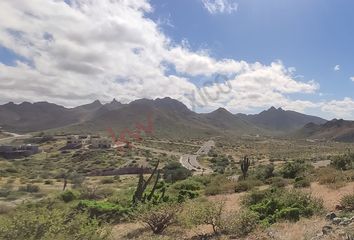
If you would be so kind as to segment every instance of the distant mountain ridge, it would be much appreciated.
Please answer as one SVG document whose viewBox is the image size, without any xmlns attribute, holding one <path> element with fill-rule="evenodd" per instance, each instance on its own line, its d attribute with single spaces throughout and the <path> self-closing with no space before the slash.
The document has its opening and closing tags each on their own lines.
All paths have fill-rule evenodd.
<svg viewBox="0 0 354 240">
<path fill-rule="evenodd" d="M 0 124 L 4 130 L 5 129 L 9 131 L 22 132 L 29 132 L 59 127 L 75 123 L 80 121 L 80 117 L 81 113 L 83 114 L 84 110 L 74 110 L 65 108 L 65 107 L 50 103 L 44 102 L 40 102 L 34 103 L 24 102 L 20 104 L 15 104 L 11 102 L 0 106 Z"/>
<path fill-rule="evenodd" d="M 114 99 L 112 102 L 104 104 L 97 100 L 91 103 L 73 108 L 68 108 L 47 102 L 15 104 L 11 103 L 0 105 L 0 126 L 6 130 L 16 132 L 31 132 L 55 129 L 59 131 L 70 132 L 103 132 L 110 128 L 116 131 L 133 128 L 136 123 L 143 124 L 146 120 L 147 116 L 152 116 L 156 135 L 172 137 L 176 136 L 180 137 L 189 136 L 193 137 L 202 136 L 214 136 L 222 134 L 237 135 L 270 135 L 281 132 L 286 133 L 296 130 L 311 122 L 318 124 L 322 124 L 326 122 L 324 119 L 299 113 L 292 111 L 286 111 L 281 108 L 277 109 L 273 107 L 258 114 L 249 115 L 241 114 L 233 114 L 222 107 L 210 113 L 197 113 L 190 110 L 182 103 L 174 99 L 167 97 L 162 99 L 158 98 L 154 100 L 146 99 L 138 99 L 127 104 L 123 104 Z"/>
<path fill-rule="evenodd" d="M 334 119 L 323 124 L 307 123 L 303 128 L 299 130 L 294 133 L 295 136 L 301 138 L 306 138 L 322 140 L 332 140 L 342 142 L 354 142 L 354 121 L 348 121 L 341 119 Z"/>
<path fill-rule="evenodd" d="M 328 121 L 319 117 L 312 116 L 288 110 L 284 110 L 281 108 L 272 107 L 267 110 L 260 112 L 262 113 L 249 115 L 243 114 L 235 114 L 246 121 L 250 122 L 259 127 L 273 131 L 284 132 L 290 132 L 300 128 L 307 124 L 311 122 L 317 124 L 322 124 Z"/>
</svg>

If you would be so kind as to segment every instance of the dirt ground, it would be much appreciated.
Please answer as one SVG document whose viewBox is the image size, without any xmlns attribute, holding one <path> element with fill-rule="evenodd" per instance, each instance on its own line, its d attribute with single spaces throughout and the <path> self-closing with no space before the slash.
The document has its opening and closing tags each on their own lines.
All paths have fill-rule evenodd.
<svg viewBox="0 0 354 240">
<path fill-rule="evenodd" d="M 328 187 L 325 185 L 321 185 L 317 183 L 312 183 L 310 189 L 306 190 L 309 191 L 315 197 L 317 197 L 323 199 L 325 208 L 330 211 L 331 211 L 335 210 L 335 206 L 339 203 L 341 198 L 345 195 L 350 193 L 354 193 L 354 182 L 350 182 L 352 183 L 347 183 L 344 187 L 337 189 L 332 189 Z"/>
<path fill-rule="evenodd" d="M 270 228 L 257 230 L 245 239 L 250 240 L 264 240 L 268 239 L 281 240 L 305 240 L 310 239 L 320 233 L 322 228 L 326 223 L 323 217 L 317 216 L 309 219 L 302 219 L 295 223 L 290 223 L 286 222 L 274 224 Z M 344 187 L 337 189 L 333 189 L 317 183 L 312 183 L 310 188 L 303 190 L 310 193 L 315 197 L 322 198 L 326 209 L 330 211 L 334 210 L 336 204 L 339 204 L 341 197 L 346 194 L 350 193 L 354 191 L 354 183 L 349 183 Z M 122 224 L 115 226 L 114 231 L 113 229 L 114 240 L 123 239 L 130 239 L 130 237 L 138 236 L 144 232 L 148 232 L 142 224 L 136 223 L 130 223 L 126 224 Z M 247 193 L 234 193 L 232 194 L 228 194 L 212 196 L 208 197 L 209 200 L 214 201 L 221 201 L 225 202 L 225 211 L 235 211 L 240 210 L 242 197 Z M 212 229 L 208 226 L 201 226 L 195 229 L 188 230 L 188 232 L 180 235 L 181 239 L 185 239 L 185 237 L 190 237 L 205 233 L 211 233 Z"/>
</svg>

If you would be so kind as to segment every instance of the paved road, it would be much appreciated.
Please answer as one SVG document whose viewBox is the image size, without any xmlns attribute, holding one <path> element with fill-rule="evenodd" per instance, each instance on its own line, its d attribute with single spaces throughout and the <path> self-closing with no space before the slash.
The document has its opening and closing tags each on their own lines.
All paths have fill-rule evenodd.
<svg viewBox="0 0 354 240">
<path fill-rule="evenodd" d="M 212 140 L 209 141 L 203 144 L 201 148 L 197 151 L 197 155 L 208 154 L 212 147 L 215 146 L 215 142 Z"/>
<path fill-rule="evenodd" d="M 210 140 L 202 145 L 195 155 L 191 154 L 185 154 L 180 157 L 180 163 L 186 168 L 192 171 L 199 172 L 199 173 L 203 172 L 208 173 L 212 172 L 212 170 L 208 168 L 201 166 L 197 160 L 197 157 L 200 155 L 204 154 L 208 154 L 211 149 L 215 144 L 214 141 Z"/>
</svg>

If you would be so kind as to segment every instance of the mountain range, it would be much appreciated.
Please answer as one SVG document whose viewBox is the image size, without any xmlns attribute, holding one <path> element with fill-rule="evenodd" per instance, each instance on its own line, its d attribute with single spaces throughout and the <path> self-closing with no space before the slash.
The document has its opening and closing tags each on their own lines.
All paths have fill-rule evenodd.
<svg viewBox="0 0 354 240">
<path fill-rule="evenodd" d="M 354 121 L 346 121 L 342 119 L 334 119 L 323 124 L 308 123 L 301 129 L 295 132 L 295 136 L 302 138 L 306 138 L 324 140 L 330 140 L 342 142 L 354 142 Z"/>
<path fill-rule="evenodd" d="M 339 141 L 353 140 L 354 126 L 353 122 L 341 120 L 335 120 L 340 122 L 340 128 L 333 122 L 317 117 L 273 107 L 258 114 L 247 115 L 243 114 L 233 114 L 222 107 L 210 113 L 196 113 L 187 108 L 183 103 L 167 97 L 167 98 L 151 100 L 147 99 L 141 99 L 133 101 L 128 104 L 123 104 L 114 99 L 111 103 L 103 104 L 97 100 L 91 103 L 73 108 L 66 108 L 62 106 L 47 102 L 27 103 L 16 104 L 11 102 L 0 106 L 0 126 L 7 131 L 21 133 L 44 131 L 68 132 L 73 133 L 101 133 L 111 129 L 117 132 L 126 130 L 131 131 L 138 125 L 143 126 L 148 124 L 149 116 L 151 118 L 154 131 L 154 135 L 166 137 L 194 137 L 224 135 L 255 135 L 272 136 L 277 135 L 313 138 L 327 138 Z"/>
<path fill-rule="evenodd" d="M 298 129 L 311 122 L 317 124 L 322 124 L 328 121 L 327 120 L 314 116 L 307 115 L 293 111 L 286 111 L 281 108 L 276 109 L 275 107 L 271 107 L 271 108 L 262 112 L 258 114 L 249 115 L 241 114 L 237 114 L 235 115 L 262 128 L 267 129 L 272 131 L 285 132 L 289 132 Z"/>
</svg>

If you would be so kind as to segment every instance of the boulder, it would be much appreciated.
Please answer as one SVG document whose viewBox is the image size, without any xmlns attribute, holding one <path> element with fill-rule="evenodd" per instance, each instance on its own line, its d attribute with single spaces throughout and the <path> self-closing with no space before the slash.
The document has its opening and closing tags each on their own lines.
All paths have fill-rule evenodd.
<svg viewBox="0 0 354 240">
<path fill-rule="evenodd" d="M 336 217 L 332 219 L 332 223 L 338 225 L 342 222 L 342 218 Z"/>
<path fill-rule="evenodd" d="M 338 216 L 333 212 L 331 212 L 326 215 L 326 220 L 332 220 Z"/>
<path fill-rule="evenodd" d="M 325 236 L 326 235 L 330 234 L 333 230 L 333 227 L 329 226 L 330 225 L 326 225 L 322 228 L 322 232 Z"/>
</svg>

